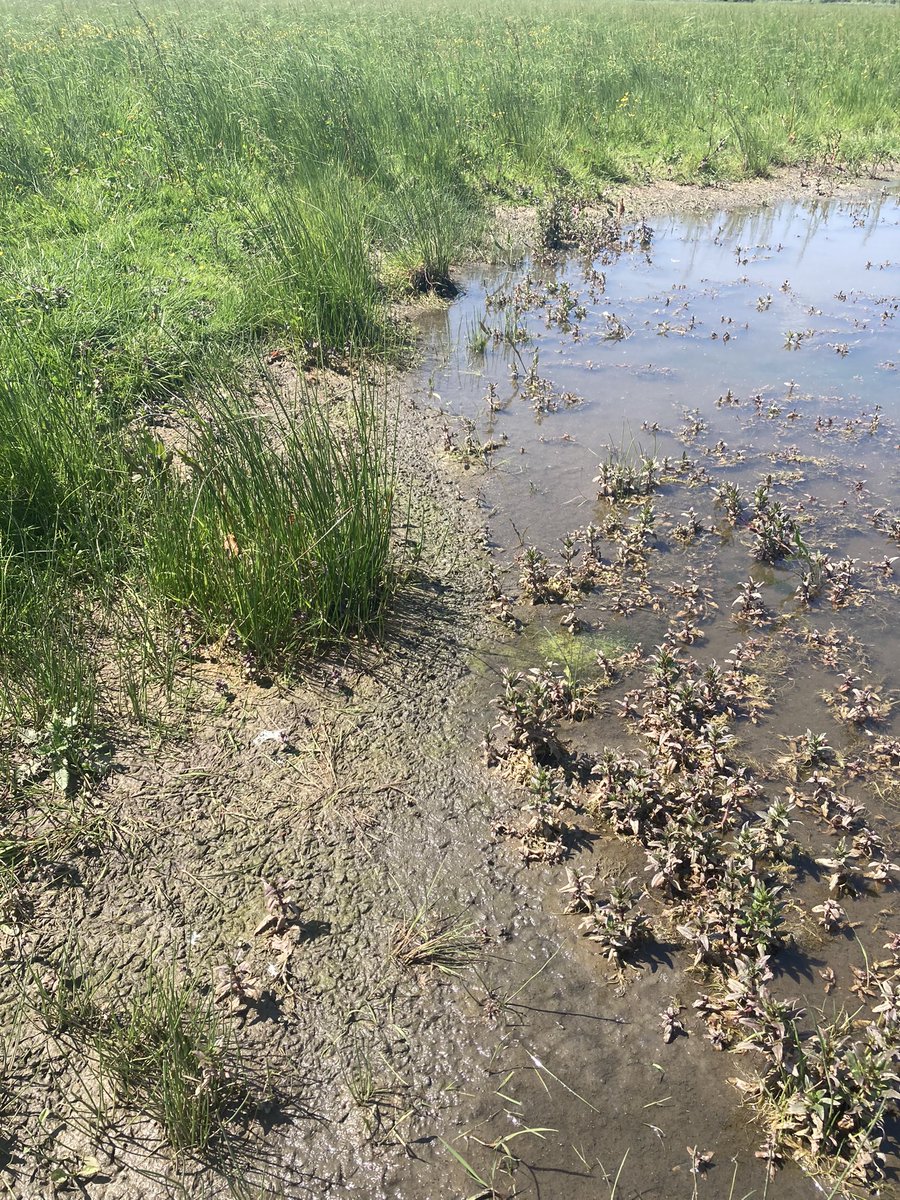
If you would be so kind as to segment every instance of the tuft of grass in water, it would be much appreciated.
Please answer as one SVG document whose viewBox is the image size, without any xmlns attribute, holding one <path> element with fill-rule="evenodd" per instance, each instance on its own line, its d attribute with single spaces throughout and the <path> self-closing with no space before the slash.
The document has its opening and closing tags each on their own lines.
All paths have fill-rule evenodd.
<svg viewBox="0 0 900 1200">
<path fill-rule="evenodd" d="M 651 495 L 659 485 L 663 464 L 653 457 L 646 455 L 638 448 L 637 453 L 633 454 L 611 446 L 605 459 L 598 464 L 598 473 L 593 482 L 598 484 L 598 497 L 614 503 Z"/>
</svg>

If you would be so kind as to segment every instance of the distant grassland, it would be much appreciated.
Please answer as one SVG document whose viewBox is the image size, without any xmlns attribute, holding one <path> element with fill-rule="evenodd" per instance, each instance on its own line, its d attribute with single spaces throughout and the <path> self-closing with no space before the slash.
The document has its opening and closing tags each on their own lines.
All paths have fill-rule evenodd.
<svg viewBox="0 0 900 1200">
<path fill-rule="evenodd" d="M 393 344 L 385 297 L 443 279 L 453 260 L 478 243 L 492 200 L 531 199 L 563 187 L 595 193 L 613 179 L 732 179 L 796 161 L 845 162 L 860 169 L 900 157 L 900 12 L 897 8 L 484 0 L 168 5 L 36 4 L 13 0 L 0 10 L 0 669 L 19 719 L 41 721 L 49 709 L 93 711 L 101 687 L 95 661 L 115 648 L 130 672 L 139 646 L 140 679 L 129 679 L 136 710 L 147 672 L 172 672 L 157 640 L 163 613 L 188 612 L 196 636 L 231 637 L 263 654 L 364 626 L 389 591 L 393 481 L 376 419 L 367 403 L 355 414 L 355 452 L 316 417 L 277 462 L 237 401 L 222 410 L 221 387 L 252 347 L 282 339 L 339 349 L 383 350 Z M 185 394 L 207 396 L 186 479 L 138 417 Z M 120 610 L 128 595 L 141 599 L 141 621 Z M 311 488 L 297 495 L 300 470 Z"/>
<path fill-rule="evenodd" d="M 764 173 L 774 164 L 828 159 L 860 166 L 900 156 L 900 13 L 895 7 L 521 2 L 507 0 L 272 4 L 88 5 L 40 8 L 13 0 L 0 15 L 0 239 L 5 257 L 0 299 L 15 306 L 23 285 L 68 289 L 67 311 L 44 325 L 73 342 L 113 343 L 97 368 L 131 393 L 178 382 L 186 360 L 212 346 L 218 355 L 236 335 L 283 328 L 333 344 L 378 342 L 383 335 L 379 285 L 446 273 L 448 262 L 478 235 L 477 216 L 491 197 L 517 198 L 569 178 L 592 190 L 611 180 L 663 177 L 709 179 Z"/>
</svg>

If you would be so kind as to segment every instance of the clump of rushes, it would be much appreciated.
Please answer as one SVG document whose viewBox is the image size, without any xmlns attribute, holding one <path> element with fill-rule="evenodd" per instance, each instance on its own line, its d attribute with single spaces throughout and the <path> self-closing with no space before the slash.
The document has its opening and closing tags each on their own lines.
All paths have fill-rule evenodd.
<svg viewBox="0 0 900 1200">
<path fill-rule="evenodd" d="M 369 252 L 363 188 L 337 164 L 330 171 L 311 171 L 294 186 L 283 185 L 267 188 L 265 204 L 252 199 L 247 214 L 249 228 L 245 234 L 260 250 L 253 258 L 246 294 L 246 320 L 259 331 L 287 327 L 310 342 L 313 338 L 325 352 L 342 351 L 346 346 L 377 345 L 385 340 L 386 330 L 378 294 L 378 283 Z"/>
<path fill-rule="evenodd" d="M 461 248 L 477 241 L 480 231 L 470 203 L 446 186 L 446 181 L 425 183 L 408 181 L 396 189 L 392 210 L 385 219 L 390 246 L 387 274 L 405 290 L 421 293 L 432 292 L 441 297 L 452 297 L 457 290 L 451 278 L 451 265 Z"/>
<path fill-rule="evenodd" d="M 138 991 L 111 1004 L 94 1041 L 100 1078 L 113 1086 L 116 1099 L 126 1107 L 155 1120 L 172 1150 L 203 1156 L 213 1156 L 230 1130 L 250 1114 L 254 1104 L 253 1091 L 240 1065 L 237 1048 L 226 1022 L 216 1009 L 212 995 L 201 996 L 189 982 L 179 980 L 173 970 L 152 971 Z"/>
<path fill-rule="evenodd" d="M 100 1027 L 105 1010 L 99 996 L 99 981 L 91 971 L 82 949 L 76 942 L 66 945 L 52 963 L 42 967 L 33 961 L 29 966 L 31 1004 L 36 1018 L 46 1033 L 55 1038 L 77 1038 Z"/>
<path fill-rule="evenodd" d="M 295 411 L 273 391 L 268 414 L 233 393 L 211 397 L 192 430 L 180 472 L 170 471 L 160 480 L 145 549 L 146 576 L 152 594 L 165 605 L 188 614 L 206 640 L 233 638 L 260 663 L 378 626 L 396 579 L 396 552 L 405 549 L 404 533 L 395 538 L 395 466 L 386 416 L 365 386 L 350 403 L 346 430 L 337 429 L 333 412 L 327 418 L 314 395 L 304 392 Z"/>
</svg>

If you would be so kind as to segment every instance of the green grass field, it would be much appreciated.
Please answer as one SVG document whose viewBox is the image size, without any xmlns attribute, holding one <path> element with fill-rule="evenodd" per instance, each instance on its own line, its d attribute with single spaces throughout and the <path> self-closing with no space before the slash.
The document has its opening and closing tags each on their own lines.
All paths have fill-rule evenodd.
<svg viewBox="0 0 900 1200">
<path fill-rule="evenodd" d="M 395 501 L 389 432 L 372 396 L 361 396 L 346 429 L 333 429 L 315 404 L 305 404 L 303 421 L 281 407 L 261 424 L 255 399 L 238 386 L 238 366 L 273 340 L 341 353 L 391 353 L 397 345 L 386 302 L 405 289 L 434 285 L 481 237 L 496 199 L 532 200 L 563 186 L 595 195 L 613 180 L 737 178 L 800 161 L 846 163 L 859 170 L 900 157 L 900 11 L 896 7 L 763 4 L 461 2 L 244 4 L 38 6 L 13 0 L 0 13 L 0 488 L 0 653 L 6 700 L 19 724 L 44 725 L 54 709 L 91 724 L 106 704 L 100 661 L 119 661 L 132 710 L 139 713 L 148 678 L 170 679 L 186 613 L 191 637 L 229 639 L 263 659 L 311 647 L 377 621 L 397 573 L 390 543 Z M 146 418 L 172 405 L 185 416 L 189 444 L 173 456 Z"/>
</svg>

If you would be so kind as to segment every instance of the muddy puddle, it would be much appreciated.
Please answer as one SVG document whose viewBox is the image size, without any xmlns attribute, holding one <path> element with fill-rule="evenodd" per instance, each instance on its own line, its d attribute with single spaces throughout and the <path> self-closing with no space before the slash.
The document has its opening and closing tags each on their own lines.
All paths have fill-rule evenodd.
<svg viewBox="0 0 900 1200">
<path fill-rule="evenodd" d="M 521 862 L 507 912 L 494 911 L 488 955 L 451 985 L 470 1021 L 471 1061 L 455 1067 L 441 1138 L 424 1137 L 411 1155 L 457 1175 L 446 1196 L 610 1197 L 806 1197 L 875 1192 L 862 1160 L 881 1111 L 845 1116 L 843 1183 L 816 1181 L 773 1145 L 749 1081 L 792 1061 L 791 1037 L 851 1013 L 853 1038 L 896 1034 L 884 1007 L 897 985 L 895 866 L 900 818 L 898 722 L 900 539 L 900 203 L 884 193 L 864 204 L 827 201 L 685 219 L 674 216 L 509 268 L 472 268 L 449 309 L 423 318 L 422 400 L 446 414 L 446 456 L 485 511 L 495 575 L 489 598 L 496 633 L 474 652 L 466 725 L 508 800 L 510 817 L 492 827 L 476 802 L 465 820 L 499 856 Z M 759 883 L 780 910 L 779 926 L 748 934 L 747 899 Z M 721 916 L 723 882 L 741 854 L 752 883 L 731 892 L 736 935 Z M 897 1194 L 896 1127 L 889 1126 L 881 1194 Z M 396 1195 L 421 1195 L 422 1174 L 398 1173 Z M 676 854 L 672 831 L 689 808 L 693 825 Z M 809 1148 L 804 1115 L 795 1113 L 794 1143 Z M 742 1000 L 729 1006 L 721 996 L 740 977 Z M 791 1028 L 763 1034 L 766 1018 Z M 757 1048 L 732 1052 L 749 1033 Z"/>
</svg>

